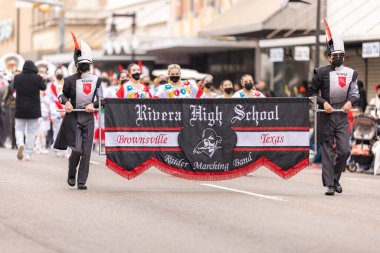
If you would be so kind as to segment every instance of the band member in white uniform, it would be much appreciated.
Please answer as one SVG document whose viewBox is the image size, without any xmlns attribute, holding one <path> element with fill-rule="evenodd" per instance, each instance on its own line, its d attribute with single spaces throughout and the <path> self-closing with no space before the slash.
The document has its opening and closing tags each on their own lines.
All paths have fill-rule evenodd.
<svg viewBox="0 0 380 253">
<path fill-rule="evenodd" d="M 265 95 L 259 91 L 256 90 L 254 86 L 254 81 L 252 76 L 248 74 L 244 74 L 241 78 L 241 80 L 240 81 L 243 88 L 243 89 L 240 90 L 234 93 L 233 97 L 236 98 L 250 98 L 265 97 Z"/>
<path fill-rule="evenodd" d="M 221 82 L 220 89 L 222 90 L 223 94 L 217 98 L 232 98 L 233 94 L 233 85 L 231 81 L 229 80 L 224 80 Z"/>
<path fill-rule="evenodd" d="M 181 78 L 181 67 L 176 64 L 172 64 L 168 66 L 168 75 L 170 80 L 169 83 L 160 86 L 156 94 L 155 93 L 155 98 L 204 98 L 204 94 L 202 89 L 197 86 L 194 80 L 182 81 Z"/>
<path fill-rule="evenodd" d="M 147 86 L 141 82 L 140 83 L 141 70 L 139 65 L 134 63 L 133 63 L 128 66 L 128 71 L 127 73 L 129 80 L 128 82 L 124 82 L 119 89 L 116 94 L 118 98 L 152 98 L 152 96 L 149 90 L 148 86 Z"/>
</svg>

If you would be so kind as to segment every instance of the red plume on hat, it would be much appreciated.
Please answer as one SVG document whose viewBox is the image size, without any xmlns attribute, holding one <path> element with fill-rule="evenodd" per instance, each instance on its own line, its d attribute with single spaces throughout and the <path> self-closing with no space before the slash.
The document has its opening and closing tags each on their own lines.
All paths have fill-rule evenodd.
<svg viewBox="0 0 380 253">
<path fill-rule="evenodd" d="M 80 59 L 82 53 L 75 35 L 72 31 L 71 33 L 74 43 L 75 47 L 74 54 L 74 60 L 76 66 L 77 64 Z"/>
<path fill-rule="evenodd" d="M 344 46 L 344 42 L 340 37 L 338 34 L 332 34 L 330 27 L 326 19 L 324 17 L 324 22 L 325 26 L 327 50 L 328 55 L 332 54 L 333 53 L 344 53 L 345 51 Z"/>
<path fill-rule="evenodd" d="M 378 85 L 375 85 L 375 91 L 377 92 L 379 90 L 380 86 L 380 84 L 376 84 Z"/>
<path fill-rule="evenodd" d="M 324 17 L 324 21 L 326 30 L 326 34 L 328 38 L 328 40 L 332 40 L 332 36 L 331 31 L 326 19 Z"/>
<path fill-rule="evenodd" d="M 326 35 L 326 41 L 328 54 L 329 56 L 334 49 L 333 41 L 331 31 L 326 19 L 324 18 L 325 29 Z"/>
</svg>

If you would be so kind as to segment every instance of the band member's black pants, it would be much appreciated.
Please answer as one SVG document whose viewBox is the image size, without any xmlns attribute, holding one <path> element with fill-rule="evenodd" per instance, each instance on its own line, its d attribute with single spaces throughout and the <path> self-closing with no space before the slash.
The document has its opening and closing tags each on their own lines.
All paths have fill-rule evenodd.
<svg viewBox="0 0 380 253">
<path fill-rule="evenodd" d="M 324 186 L 334 186 L 334 182 L 339 182 L 341 174 L 344 170 L 348 157 L 349 159 L 350 153 L 349 141 L 350 135 L 348 129 L 348 121 L 347 114 L 342 112 L 334 112 L 331 116 L 330 128 L 331 127 L 333 134 L 330 140 L 322 142 L 322 180 Z M 333 144 L 334 138 L 336 143 L 336 149 L 334 153 Z"/>
<path fill-rule="evenodd" d="M 72 150 L 69 160 L 69 167 L 68 178 L 75 178 L 76 176 L 78 164 L 79 166 L 77 184 L 86 184 L 89 172 L 90 159 L 93 141 L 94 129 L 94 119 L 92 113 L 79 112 L 77 115 L 78 121 L 77 125 L 76 138 L 76 142 L 74 147 L 70 147 Z"/>
</svg>

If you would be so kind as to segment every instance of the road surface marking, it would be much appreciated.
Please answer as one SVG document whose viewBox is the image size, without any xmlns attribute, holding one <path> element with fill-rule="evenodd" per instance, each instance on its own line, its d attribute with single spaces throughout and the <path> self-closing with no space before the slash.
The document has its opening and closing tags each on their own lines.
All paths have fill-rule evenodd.
<svg viewBox="0 0 380 253">
<path fill-rule="evenodd" d="M 342 181 L 346 180 L 353 181 L 378 181 L 378 178 L 373 177 L 375 178 L 350 178 L 346 177 L 343 179 L 342 177 Z"/>
<path fill-rule="evenodd" d="M 280 201 L 287 201 L 287 200 L 281 197 L 272 196 L 255 193 L 241 190 L 230 188 L 220 186 L 212 184 L 199 184 L 201 185 L 216 188 L 225 190 L 235 192 L 249 195 L 261 198 L 273 200 Z"/>
</svg>

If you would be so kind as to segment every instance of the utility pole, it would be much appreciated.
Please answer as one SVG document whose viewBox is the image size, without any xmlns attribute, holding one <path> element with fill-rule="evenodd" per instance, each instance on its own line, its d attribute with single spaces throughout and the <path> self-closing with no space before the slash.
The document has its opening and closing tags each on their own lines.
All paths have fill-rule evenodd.
<svg viewBox="0 0 380 253">
<path fill-rule="evenodd" d="M 17 38 L 16 53 L 19 54 L 20 54 L 20 8 L 17 8 Z"/>
<path fill-rule="evenodd" d="M 320 31 L 321 10 L 321 0 L 318 0 L 317 3 L 317 10 L 316 27 L 316 32 L 315 37 L 316 41 L 315 46 L 315 68 L 317 68 L 319 67 L 320 59 L 320 43 L 319 39 Z"/>
<path fill-rule="evenodd" d="M 112 16 L 113 18 L 122 17 L 127 17 L 132 18 L 132 24 L 131 28 L 132 34 L 132 39 L 130 44 L 131 48 L 131 59 L 133 63 L 135 60 L 135 49 L 133 45 L 133 41 L 132 41 L 135 35 L 136 27 L 136 12 L 132 12 L 134 13 L 121 14 L 117 14 L 113 13 Z M 116 29 L 115 27 L 114 25 L 114 29 Z M 114 32 L 116 32 L 115 30 Z"/>
</svg>

